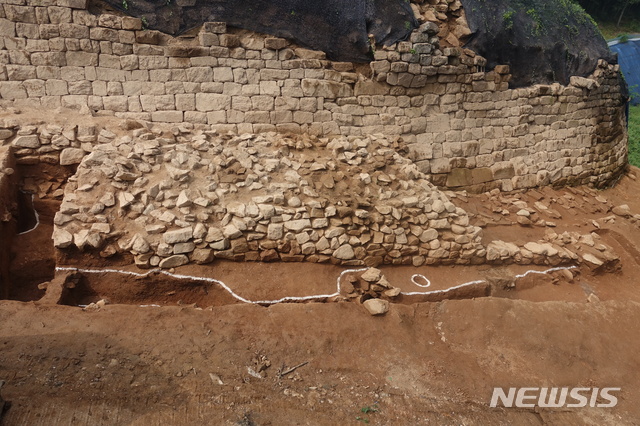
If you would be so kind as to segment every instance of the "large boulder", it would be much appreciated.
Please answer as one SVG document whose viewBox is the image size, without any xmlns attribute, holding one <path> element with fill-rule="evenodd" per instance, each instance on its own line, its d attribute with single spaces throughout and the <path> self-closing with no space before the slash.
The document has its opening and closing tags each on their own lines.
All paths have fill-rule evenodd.
<svg viewBox="0 0 640 426">
<path fill-rule="evenodd" d="M 598 59 L 604 59 L 610 63 L 617 63 L 617 58 L 609 49 L 603 37 L 589 15 L 578 5 L 571 0 L 461 0 L 463 5 L 472 35 L 466 46 L 486 58 L 488 69 L 500 64 L 510 65 L 512 76 L 511 87 L 520 87 L 557 82 L 565 85 L 569 84 L 571 76 L 587 76 L 595 70 Z"/>
</svg>

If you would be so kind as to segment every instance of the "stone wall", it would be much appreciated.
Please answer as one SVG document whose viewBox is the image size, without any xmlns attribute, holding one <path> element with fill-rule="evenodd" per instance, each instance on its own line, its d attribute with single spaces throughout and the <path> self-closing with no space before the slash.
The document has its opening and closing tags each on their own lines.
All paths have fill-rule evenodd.
<svg viewBox="0 0 640 426">
<path fill-rule="evenodd" d="M 286 40 L 227 28 L 224 23 L 206 23 L 196 35 L 172 38 L 156 31 L 144 30 L 141 20 L 104 13 L 96 16 L 86 10 L 86 0 L 4 0 L 0 7 L 0 105 L 51 109 L 74 108 L 97 114 L 113 113 L 120 117 L 159 122 L 199 124 L 220 132 L 253 133 L 270 132 L 357 136 L 379 133 L 402 136 L 412 149 L 415 163 L 435 184 L 452 188 L 512 190 L 550 184 L 592 184 L 601 187 L 616 179 L 627 163 L 627 142 L 618 83 L 618 67 L 601 62 L 590 79 L 574 77 L 570 86 L 552 85 L 510 90 L 508 66 L 499 66 L 489 72 L 484 69 L 486 61 L 467 49 L 441 46 L 438 25 L 428 21 L 415 31 L 409 41 L 374 51 L 375 61 L 368 65 L 326 61 L 325 54 L 293 46 Z M 20 151 L 16 154 L 34 157 L 34 152 Z M 48 149 L 49 158 L 60 150 Z"/>
</svg>

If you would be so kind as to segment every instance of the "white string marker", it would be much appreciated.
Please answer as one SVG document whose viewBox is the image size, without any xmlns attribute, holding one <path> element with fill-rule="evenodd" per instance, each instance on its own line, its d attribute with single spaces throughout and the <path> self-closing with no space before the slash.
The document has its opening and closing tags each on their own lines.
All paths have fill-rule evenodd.
<svg viewBox="0 0 640 426">
<path fill-rule="evenodd" d="M 336 292 L 331 294 L 327 294 L 304 296 L 289 296 L 274 300 L 250 300 L 239 295 L 223 282 L 214 278 L 202 277 L 180 274 L 176 274 L 160 269 L 153 269 L 144 273 L 140 273 L 116 269 L 90 269 L 71 267 L 55 267 L 56 271 L 73 271 L 90 274 L 113 273 L 138 277 L 145 277 L 154 273 L 159 273 L 176 279 L 197 281 L 210 283 L 219 285 L 221 287 L 237 300 L 244 303 L 259 305 L 272 305 L 280 303 L 307 301 L 335 297 L 340 295 L 342 277 L 348 273 L 354 273 L 366 271 L 369 268 L 351 269 L 343 270 L 338 277 L 336 283 Z M 436 290 L 420 292 L 400 292 L 404 295 L 425 295 L 445 293 L 449 291 L 486 282 L 485 280 L 476 280 L 440 290 Z M 522 278 L 530 274 L 545 274 L 561 270 L 567 270 L 576 269 L 576 266 L 558 267 L 552 268 L 542 271 L 530 270 L 522 274 L 516 275 L 515 278 Z M 421 274 L 414 274 L 411 278 L 411 282 L 416 285 L 423 288 L 427 288 L 431 286 L 430 280 Z M 416 279 L 424 280 L 425 284 L 418 283 Z M 155 307 L 159 305 L 141 305 L 145 307 Z"/>
<path fill-rule="evenodd" d="M 31 228 L 25 231 L 18 233 L 18 235 L 23 235 L 28 233 L 36 229 L 39 225 L 40 224 L 39 215 L 37 211 L 34 206 L 33 210 L 35 215 L 36 220 L 36 224 Z M 35 195 L 31 193 L 31 197 L 32 205 L 33 207 L 33 203 Z"/>
</svg>

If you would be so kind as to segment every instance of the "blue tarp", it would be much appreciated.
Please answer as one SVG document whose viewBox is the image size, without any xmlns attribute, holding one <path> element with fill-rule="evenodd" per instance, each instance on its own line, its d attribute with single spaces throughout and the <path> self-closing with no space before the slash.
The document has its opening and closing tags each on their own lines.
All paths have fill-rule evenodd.
<svg viewBox="0 0 640 426">
<path fill-rule="evenodd" d="M 610 48 L 613 52 L 618 53 L 618 60 L 622 72 L 628 85 L 631 98 L 631 104 L 636 105 L 640 104 L 640 36 L 633 36 L 625 42 L 621 42 L 618 40 L 608 42 Z"/>
</svg>

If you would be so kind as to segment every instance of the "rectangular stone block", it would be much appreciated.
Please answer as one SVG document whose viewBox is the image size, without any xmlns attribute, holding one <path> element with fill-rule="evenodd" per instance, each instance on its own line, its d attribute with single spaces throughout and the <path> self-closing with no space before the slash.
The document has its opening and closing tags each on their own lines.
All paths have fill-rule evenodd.
<svg viewBox="0 0 640 426">
<path fill-rule="evenodd" d="M 59 31 L 61 37 L 69 38 L 84 39 L 89 39 L 90 35 L 89 27 L 82 25 L 75 24 L 69 23 L 64 23 L 59 25 Z"/>
<path fill-rule="evenodd" d="M 227 32 L 227 27 L 225 22 L 205 22 L 202 27 L 202 31 L 212 33 L 219 34 L 223 34 Z"/>
<path fill-rule="evenodd" d="M 280 50 L 288 46 L 288 41 L 283 38 L 269 37 L 265 39 L 265 48 L 267 49 L 276 50 Z"/>
<path fill-rule="evenodd" d="M 72 23 L 72 13 L 71 9 L 64 7 L 60 7 L 52 6 L 47 8 L 50 23 L 55 24 Z"/>
<path fill-rule="evenodd" d="M 5 37 L 14 37 L 16 36 L 15 27 L 15 22 L 8 20 L 9 19 L 0 18 L 0 36 Z"/>
<path fill-rule="evenodd" d="M 45 80 L 52 79 L 60 79 L 60 68 L 52 66 L 37 66 L 36 69 L 37 78 Z"/>
<path fill-rule="evenodd" d="M 41 24 L 40 27 L 40 34 L 41 38 L 48 40 L 49 39 L 55 38 L 60 36 L 60 34 L 59 25 L 55 24 Z"/>
<path fill-rule="evenodd" d="M 215 46 L 219 46 L 220 44 L 220 40 L 218 35 L 213 33 L 204 32 L 200 32 L 198 35 L 199 44 L 202 46 L 206 47 Z"/>
<path fill-rule="evenodd" d="M 34 52 L 31 56 L 31 64 L 38 66 L 53 66 L 58 67 L 66 65 L 66 60 L 64 52 Z"/>
<path fill-rule="evenodd" d="M 66 96 L 62 96 L 61 101 L 61 105 L 66 108 L 75 109 L 79 109 L 88 106 L 88 96 L 84 95 L 68 95 Z"/>
<path fill-rule="evenodd" d="M 76 81 L 70 82 L 68 84 L 69 95 L 92 95 L 92 87 L 91 82 L 85 80 L 80 81 Z"/>
<path fill-rule="evenodd" d="M 213 69 L 210 67 L 192 67 L 186 69 L 186 77 L 187 81 L 192 82 L 209 82 L 213 81 Z"/>
<path fill-rule="evenodd" d="M 137 55 L 126 55 L 120 57 L 121 68 L 124 70 L 137 70 L 139 66 L 139 60 Z"/>
<path fill-rule="evenodd" d="M 130 44 L 116 43 L 112 43 L 112 54 L 119 56 L 131 55 L 133 52 L 133 46 Z"/>
<path fill-rule="evenodd" d="M 217 82 L 233 82 L 234 80 L 233 72 L 232 68 L 228 67 L 218 67 L 213 69 L 213 80 Z"/>
<path fill-rule="evenodd" d="M 90 28 L 90 38 L 93 40 L 104 41 L 119 42 L 119 35 L 117 30 L 105 28 L 97 27 L 93 27 L 95 28 Z"/>
<path fill-rule="evenodd" d="M 179 123 L 183 121 L 183 113 L 180 111 L 157 111 L 151 113 L 151 117 L 152 121 L 156 122 Z"/>
<path fill-rule="evenodd" d="M 183 111 L 194 111 L 196 108 L 195 98 L 195 94 L 176 94 L 175 99 L 176 109 Z"/>
<path fill-rule="evenodd" d="M 33 79 L 37 78 L 36 71 L 36 67 L 28 65 L 6 65 L 6 69 L 7 75 L 8 80 L 17 81 L 21 81 L 29 79 Z"/>
<path fill-rule="evenodd" d="M 93 67 L 98 66 L 98 53 L 76 52 L 66 52 L 66 58 L 68 66 L 77 67 Z"/>
<path fill-rule="evenodd" d="M 87 0 L 57 0 L 57 5 L 63 7 L 68 7 L 74 9 L 86 9 L 87 5 Z"/>
<path fill-rule="evenodd" d="M 231 107 L 231 96 L 221 94 L 209 93 L 196 93 L 196 110 L 203 112 L 216 111 L 230 109 Z"/>
<path fill-rule="evenodd" d="M 155 69 L 167 68 L 168 64 L 168 59 L 163 56 L 139 56 L 139 68 L 148 70 Z"/>
<path fill-rule="evenodd" d="M 141 30 L 142 28 L 142 23 L 141 19 L 132 17 L 122 17 L 122 29 L 125 30 Z"/>
<path fill-rule="evenodd" d="M 35 13 L 35 8 L 30 6 L 22 6 L 9 4 L 5 4 L 4 9 L 5 15 L 7 19 L 13 22 L 21 22 L 28 23 L 37 24 L 37 21 Z"/>
<path fill-rule="evenodd" d="M 152 30 L 146 30 L 142 31 L 136 31 L 136 42 L 142 44 L 156 45 L 160 44 L 162 38 L 162 34 L 158 31 Z"/>
<path fill-rule="evenodd" d="M 49 46 L 49 41 L 47 40 L 27 39 L 26 50 L 29 52 L 47 52 L 50 50 Z"/>
<path fill-rule="evenodd" d="M 121 68 L 121 64 L 120 57 L 113 55 L 104 54 L 100 54 L 99 57 L 98 62 L 100 67 L 108 68 L 119 69 Z"/>
<path fill-rule="evenodd" d="M 0 81 L 0 98 L 8 100 L 25 99 L 28 97 L 27 92 L 23 85 L 21 81 Z"/>
<path fill-rule="evenodd" d="M 128 111 L 128 96 L 105 96 L 102 99 L 105 111 L 106 110 L 118 112 L 124 112 Z"/>
<path fill-rule="evenodd" d="M 61 96 L 69 94 L 68 89 L 68 83 L 63 80 L 50 79 L 46 81 L 45 86 L 46 94 L 49 96 Z"/>
<path fill-rule="evenodd" d="M 96 67 L 95 70 L 96 75 L 95 78 L 90 78 L 87 76 L 88 79 L 92 80 L 99 79 L 97 80 L 112 81 L 123 82 L 127 80 L 127 76 L 130 71 L 117 70 L 108 68 Z M 90 68 L 88 66 L 87 70 Z"/>
<path fill-rule="evenodd" d="M 22 23 L 18 22 L 16 25 L 16 33 L 17 37 L 22 37 L 28 39 L 37 39 L 40 37 L 39 28 L 39 24 Z"/>
</svg>

